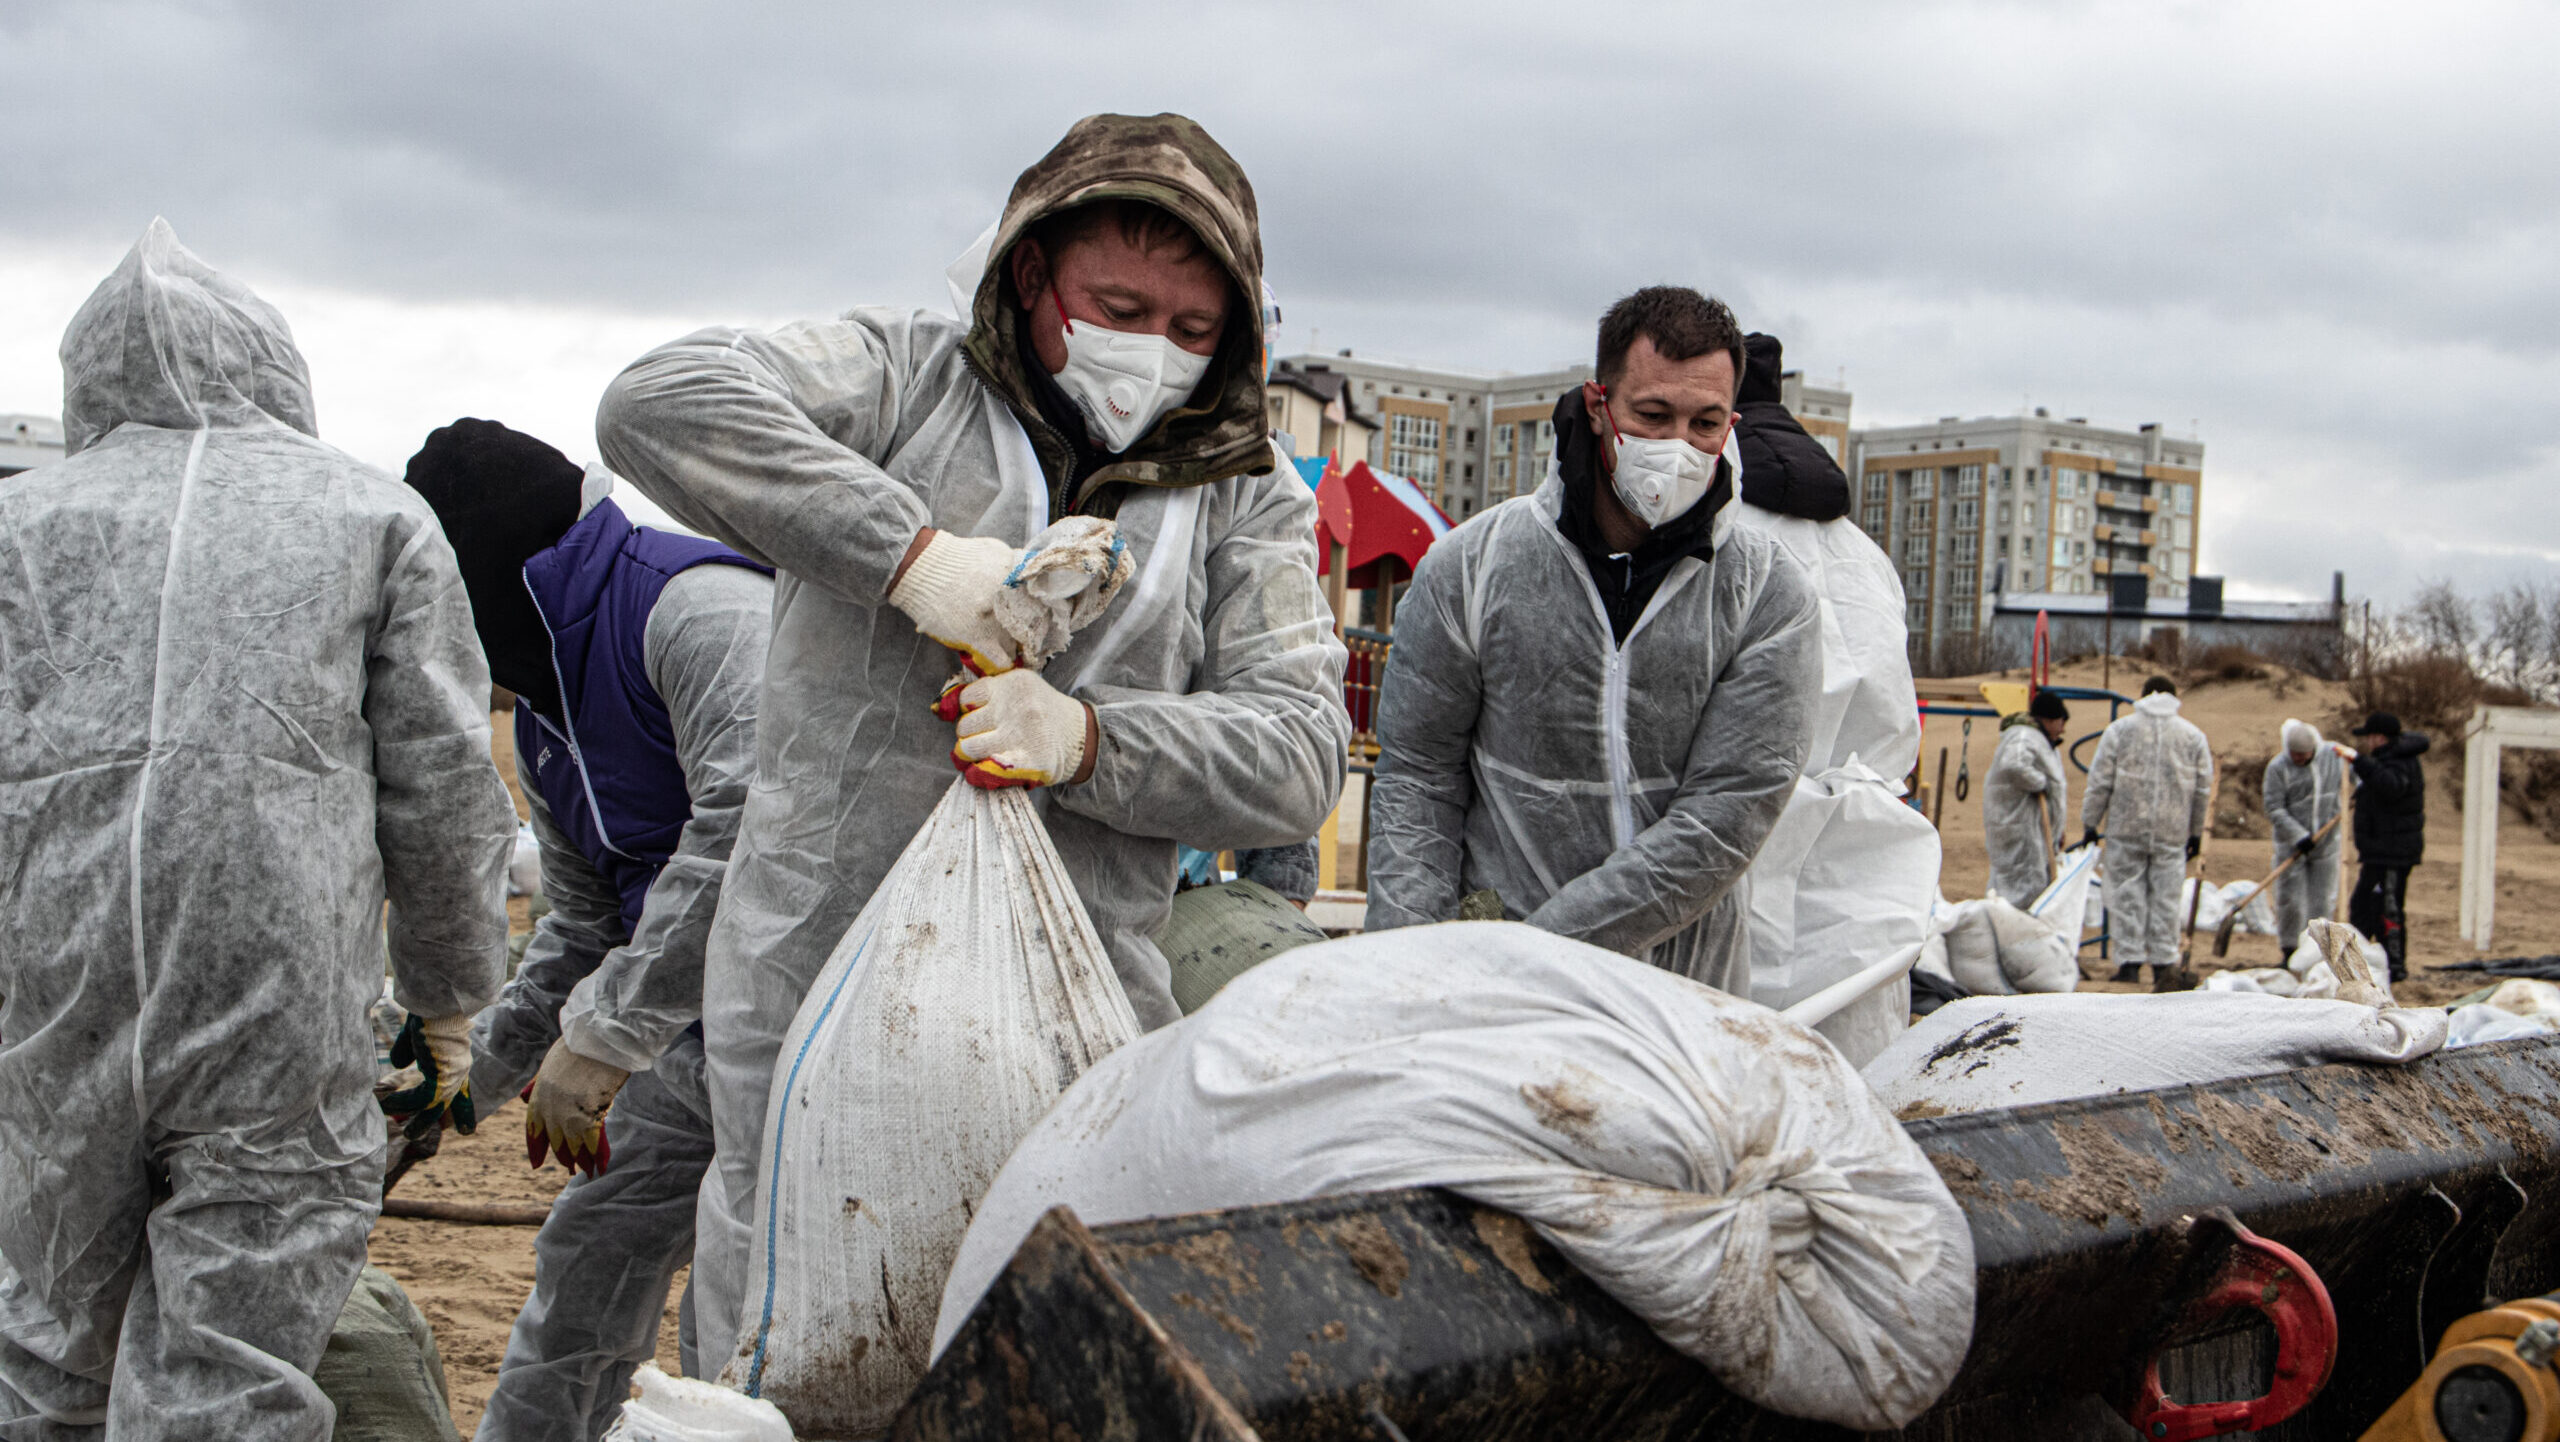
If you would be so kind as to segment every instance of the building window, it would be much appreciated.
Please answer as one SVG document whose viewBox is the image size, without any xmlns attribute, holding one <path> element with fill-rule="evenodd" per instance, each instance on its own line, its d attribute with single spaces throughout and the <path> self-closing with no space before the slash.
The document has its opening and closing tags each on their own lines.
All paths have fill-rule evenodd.
<svg viewBox="0 0 2560 1442">
<path fill-rule="evenodd" d="M 1951 525 L 1960 530 L 1977 530 L 1980 523 L 1980 501 L 1975 499 L 1964 499 L 1953 502 Z"/>
<path fill-rule="evenodd" d="M 1997 547 L 1997 554 L 2005 560 L 2010 554 L 2011 545 L 2009 536 L 2003 535 L 1998 538 Z"/>
<path fill-rule="evenodd" d="M 2019 514 L 2019 524 L 2026 529 L 2033 529 L 2037 523 L 2037 503 L 2030 501 L 2020 503 Z"/>
<path fill-rule="evenodd" d="M 1884 500 L 1888 497 L 1891 481 L 1890 473 L 1885 471 L 1871 471 L 1866 473 L 1864 483 L 1864 499 L 1871 502 Z"/>
<path fill-rule="evenodd" d="M 1956 470 L 1953 494 L 1959 497 L 1978 496 L 1981 490 L 1982 468 L 1978 465 L 1968 465 Z"/>
<path fill-rule="evenodd" d="M 1904 573 L 1906 597 L 1925 600 L 1929 594 L 1929 571 L 1924 567 L 1909 569 Z"/>
<path fill-rule="evenodd" d="M 1999 505 L 1997 523 L 1999 527 L 2005 529 L 2012 524 L 2013 514 L 2013 508 L 2011 503 L 2004 502 Z"/>
<path fill-rule="evenodd" d="M 2072 558 L 2075 563 L 2086 559 L 2088 554 L 2088 544 L 2084 541 L 2074 540 L 2072 544 Z"/>
<path fill-rule="evenodd" d="M 1442 423 L 1438 418 L 1399 413 L 1391 417 L 1388 470 L 1406 477 L 1436 496 L 1440 473 L 1439 451 L 1442 435 Z"/>
<path fill-rule="evenodd" d="M 1925 600 L 1912 600 L 1907 603 L 1906 612 L 1906 630 L 1915 635 L 1925 635 L 1927 631 L 1928 606 Z"/>
<path fill-rule="evenodd" d="M 1489 481 L 1486 500 L 1489 505 L 1509 497 L 1512 492 L 1515 461 L 1509 454 L 1498 456 L 1490 462 Z"/>
<path fill-rule="evenodd" d="M 1945 608 L 1946 630 L 1957 633 L 1970 633 L 1974 628 L 1976 608 L 1972 604 L 1950 603 Z"/>
<path fill-rule="evenodd" d="M 2168 558 L 2170 579 L 2182 582 L 2188 578 L 2189 566 L 2187 555 L 2181 551 L 2172 551 Z"/>
<path fill-rule="evenodd" d="M 1464 434 L 1464 444 L 1471 448 L 1476 444 L 1477 432 L 1475 427 L 1468 427 Z"/>
<path fill-rule="evenodd" d="M 2057 537 L 2053 540 L 2052 564 L 2057 567 L 2069 565 L 2071 559 L 2068 539 Z"/>
<path fill-rule="evenodd" d="M 1959 533 L 1953 538 L 1951 559 L 1957 566 L 1972 566 L 1978 562 L 1978 537 L 1971 533 Z"/>
<path fill-rule="evenodd" d="M 1872 537 L 1881 541 L 1887 532 L 1889 511 L 1883 503 L 1872 503 L 1865 507 L 1862 518 L 1862 526 Z"/>
<path fill-rule="evenodd" d="M 2032 492 L 2038 489 L 2039 481 L 2039 474 L 2037 469 L 2033 467 L 2027 467 L 2024 472 L 2023 486 L 2026 491 Z"/>
<path fill-rule="evenodd" d="M 2181 482 L 2175 488 L 2175 510 L 2180 515 L 2192 515 L 2194 486 Z"/>
<path fill-rule="evenodd" d="M 1513 454 L 1517 429 L 1516 425 L 1506 423 L 1493 427 L 1492 455 L 1496 457 L 1508 457 Z"/>
<path fill-rule="evenodd" d="M 1905 538 L 1903 549 L 1903 558 L 1906 565 L 1925 565 L 1930 561 L 1931 549 L 1928 539 L 1924 537 L 1911 536 Z"/>
<path fill-rule="evenodd" d="M 1908 495 L 1914 499 L 1930 499 L 1934 494 L 1936 470 L 1928 468 L 1908 472 Z"/>
</svg>

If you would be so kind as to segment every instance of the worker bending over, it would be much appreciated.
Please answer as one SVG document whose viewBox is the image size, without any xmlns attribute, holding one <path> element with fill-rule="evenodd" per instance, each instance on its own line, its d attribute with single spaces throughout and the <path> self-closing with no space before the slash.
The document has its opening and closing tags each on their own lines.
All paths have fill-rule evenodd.
<svg viewBox="0 0 2560 1442">
<path fill-rule="evenodd" d="M 477 1435 L 486 1442 L 593 1442 L 618 1416 L 634 1368 L 654 1355 L 666 1288 L 692 1252 L 696 1197 L 713 1149 L 699 1025 L 703 955 L 754 768 L 756 716 L 774 590 L 768 573 L 715 542 L 634 526 L 609 496 L 614 478 L 495 422 L 465 418 L 433 433 L 408 466 L 408 481 L 432 504 L 457 554 L 494 679 L 515 693 L 515 763 L 541 849 L 542 889 L 552 908 L 537 924 L 516 977 L 475 1025 L 475 1090 L 493 1106 L 533 1081 L 526 1136 L 536 1166 L 546 1153 L 581 1171 L 560 1194 L 535 1242 L 536 1284 L 515 1326 Z M 690 1329 L 684 1329 L 685 1371 L 699 1374 Z"/>
<path fill-rule="evenodd" d="M 1373 930 L 1456 918 L 1462 898 L 1490 889 L 1505 915 L 1747 995 L 1748 948 L 1735 886 L 1788 802 L 1810 751 L 1823 656 L 1814 592 L 1800 563 L 1763 531 L 1728 524 L 1734 486 L 1727 448 L 1745 340 L 1726 306 L 1689 289 L 1655 286 L 1619 300 L 1599 324 L 1596 379 L 1558 399 L 1554 467 L 1536 492 L 1494 507 L 1447 534 L 1425 555 L 1398 615 L 1395 656 L 1381 696 L 1368 925 Z"/>
<path fill-rule="evenodd" d="M 2280 947 L 2286 956 L 2293 954 L 2310 919 L 2329 916 L 2335 907 L 2343 839 L 2335 828 L 2322 832 L 2340 813 L 2346 772 L 2343 749 L 2324 743 L 2318 731 L 2306 722 L 2289 718 L 2282 726 L 2283 751 L 2266 764 L 2262 786 L 2263 806 L 2271 824 L 2272 865 L 2295 862 L 2273 885 Z"/>
<path fill-rule="evenodd" d="M 1047 828 L 1143 1025 L 1177 1020 L 1166 960 L 1152 939 L 1171 913 L 1177 840 L 1209 850 L 1294 844 L 1314 834 L 1339 797 L 1350 730 L 1340 690 L 1345 658 L 1318 584 L 1313 495 L 1267 439 L 1261 359 L 1261 251 L 1253 192 L 1237 163 L 1189 119 L 1089 116 L 1017 180 L 980 271 L 968 270 L 969 318 L 877 307 L 767 333 L 707 329 L 642 357 L 606 391 L 597 424 L 606 461 L 678 517 L 779 568 L 757 772 L 706 961 L 703 1026 L 718 1159 L 702 1195 L 692 1295 L 707 1355 L 738 1338 L 766 1101 L 779 1045 L 811 980 L 954 777 L 955 729 L 933 712 L 963 658 L 986 675 L 963 690 L 957 759 L 979 784 L 1035 784 Z M 1072 514 L 1113 516 L 1135 560 L 1135 580 L 1042 674 L 1016 668 L 992 599 L 1035 531 Z"/>
<path fill-rule="evenodd" d="M 2082 811 L 2085 845 L 2102 839 L 2107 923 L 2118 983 L 2138 980 L 2141 965 L 2168 968 L 2177 959 L 2183 918 L 2180 908 L 2186 865 L 2200 854 L 2214 783 L 2214 761 L 2204 732 L 2182 718 L 2175 685 L 2164 676 L 2148 678 L 2131 713 L 2112 722 L 2103 732 L 2089 771 L 2089 785 Z"/>
<path fill-rule="evenodd" d="M 2357 783 L 2353 826 L 2360 865 L 2349 903 L 2349 924 L 2385 949 L 2392 983 L 2405 980 L 2407 962 L 2406 893 L 2410 870 L 2422 861 L 2425 841 L 2425 781 L 2422 758 L 2432 744 L 2424 733 L 2404 732 L 2396 715 L 2376 711 L 2359 727 L 2356 738 L 2359 750 L 2352 764 Z"/>
<path fill-rule="evenodd" d="M 0 904 L 6 916 L 0 992 L 0 1436 L 327 1440 L 336 1412 L 310 1378 L 356 1281 L 380 1204 L 385 1128 L 372 1094 L 376 1044 L 365 1019 L 388 964 L 425 1082 L 414 1105 L 428 1126 L 469 1080 L 469 1019 L 498 989 L 506 947 L 504 873 L 516 822 L 489 753 L 486 670 L 452 552 L 419 496 L 317 439 L 308 372 L 282 317 L 246 287 L 206 266 L 159 220 L 81 308 L 62 340 L 66 459 L 0 484 L 0 709 Z"/>
<path fill-rule="evenodd" d="M 2068 778 L 2061 751 L 2070 714 L 2061 697 L 2048 689 L 2038 688 L 2025 711 L 2005 717 L 1984 786 L 1983 823 L 1991 867 L 1991 892 L 2022 909 L 2029 907 L 2054 879 L 2054 847 L 2066 833 Z"/>
<path fill-rule="evenodd" d="M 1740 465 L 1739 494 L 1725 513 L 1734 528 L 1766 534 L 1804 569 L 1816 599 L 1821 670 L 1804 773 L 1738 889 L 1748 919 L 1750 998 L 1780 1010 L 1907 945 L 1920 944 L 1942 866 L 1940 837 L 1924 816 L 1902 803 L 1903 782 L 1919 755 L 1920 727 L 1909 668 L 1905 602 L 1899 571 L 1849 515 L 1849 477 L 1782 404 L 1783 349 L 1776 336 L 1747 335 L 1732 447 Z M 1908 979 L 1897 975 L 1815 1026 L 1855 1066 L 1870 1060 L 1909 1024 Z"/>
</svg>

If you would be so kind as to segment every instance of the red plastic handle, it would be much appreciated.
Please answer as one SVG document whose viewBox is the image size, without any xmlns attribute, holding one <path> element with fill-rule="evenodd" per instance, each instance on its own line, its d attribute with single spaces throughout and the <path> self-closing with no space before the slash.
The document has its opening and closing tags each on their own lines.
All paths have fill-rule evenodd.
<svg viewBox="0 0 2560 1442">
<path fill-rule="evenodd" d="M 2246 1307 L 2264 1314 L 2276 1331 L 2277 1351 L 2269 1393 L 2247 1401 L 2179 1405 L 2166 1396 L 2160 1382 L 2157 1356 L 2146 1367 L 2141 1396 L 2126 1419 L 2148 1442 L 2190 1442 L 2232 1432 L 2254 1432 L 2273 1425 L 2301 1410 L 2324 1386 L 2336 1361 L 2338 1332 L 2334 1308 L 2323 1283 L 2297 1254 L 2232 1222 L 2237 1242 L 2224 1266 L 2186 1315 L 2192 1320 Z"/>
</svg>

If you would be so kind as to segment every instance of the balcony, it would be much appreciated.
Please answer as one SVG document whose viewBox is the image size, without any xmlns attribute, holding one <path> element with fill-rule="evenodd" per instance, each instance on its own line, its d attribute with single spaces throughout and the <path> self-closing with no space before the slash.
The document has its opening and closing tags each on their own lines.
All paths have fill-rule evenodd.
<svg viewBox="0 0 2560 1442">
<path fill-rule="evenodd" d="M 2113 490 L 2098 490 L 2095 495 L 2095 504 L 2100 508 L 2109 508 L 2141 512 L 2146 514 L 2157 513 L 2159 503 L 2157 496 L 2139 495 Z"/>
</svg>

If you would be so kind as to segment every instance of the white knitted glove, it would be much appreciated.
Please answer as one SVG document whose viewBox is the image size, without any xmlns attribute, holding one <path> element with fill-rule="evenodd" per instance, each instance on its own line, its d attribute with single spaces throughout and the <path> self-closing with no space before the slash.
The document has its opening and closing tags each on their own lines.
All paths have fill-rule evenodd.
<svg viewBox="0 0 2560 1442">
<path fill-rule="evenodd" d="M 1018 670 L 970 681 L 945 694 L 942 708 L 947 714 L 956 698 L 958 739 L 953 754 L 967 782 L 985 788 L 1046 786 L 1077 779 L 1088 757 L 1088 740 L 1096 735 L 1098 724 L 1091 707 L 1056 690 L 1036 671 Z"/>
<path fill-rule="evenodd" d="M 1011 670 L 1017 663 L 1017 642 L 995 617 L 994 599 L 1022 557 L 1022 549 L 993 538 L 957 536 L 938 530 L 911 561 L 886 599 L 908 615 L 923 634 L 965 657 L 982 676 Z"/>
</svg>

